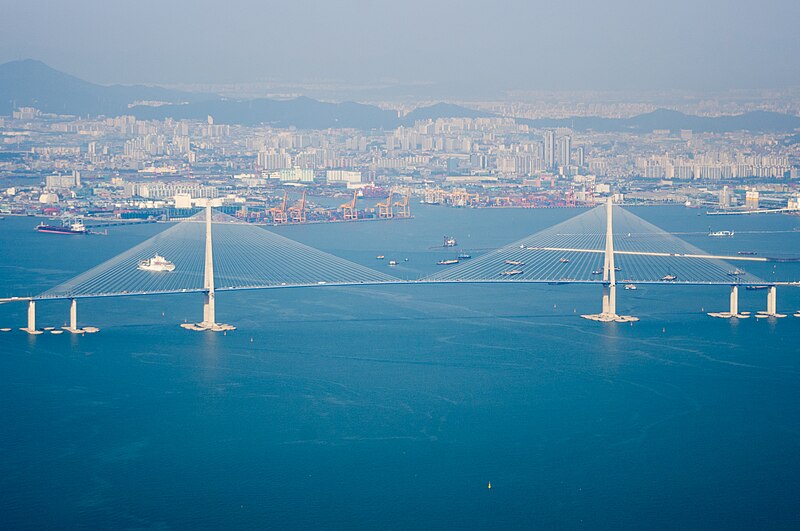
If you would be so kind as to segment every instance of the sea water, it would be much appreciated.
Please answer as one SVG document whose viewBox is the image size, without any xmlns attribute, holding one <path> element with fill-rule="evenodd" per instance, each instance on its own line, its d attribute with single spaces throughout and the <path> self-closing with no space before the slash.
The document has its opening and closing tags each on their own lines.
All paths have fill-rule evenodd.
<svg viewBox="0 0 800 531">
<path fill-rule="evenodd" d="M 618 311 L 642 318 L 635 324 L 589 322 L 577 316 L 601 311 L 599 286 L 470 285 L 336 287 L 217 293 L 217 319 L 239 328 L 226 334 L 188 332 L 177 325 L 202 320 L 201 294 L 79 300 L 78 324 L 99 326 L 99 334 L 30 336 L 16 329 L 25 325 L 25 304 L 0 304 L 0 325 L 15 329 L 0 336 L 0 524 L 5 528 L 433 528 L 789 528 L 800 523 L 800 320 L 790 315 L 800 309 L 799 288 L 778 288 L 778 307 L 787 319 L 711 319 L 705 312 L 727 310 L 728 287 L 640 285 L 637 291 L 619 290 Z M 467 249 L 473 257 L 569 218 L 580 210 L 459 209 L 418 205 L 411 220 L 265 228 L 401 278 L 415 278 L 437 270 L 436 262 Z M 0 222 L 1 296 L 36 294 L 123 251 L 165 228 L 161 225 L 112 227 L 108 236 L 85 237 L 38 234 L 32 230 L 39 220 L 9 217 Z M 742 249 L 768 255 L 800 254 L 800 218 L 783 215 L 712 217 L 690 208 L 652 207 L 632 211 L 709 252 L 734 254 Z M 797 263 L 745 264 L 744 268 L 765 278 L 800 279 Z M 67 301 L 38 303 L 38 326 L 62 326 L 68 318 Z M 766 291 L 740 291 L 741 310 L 765 310 Z M 734 238 L 708 238 L 708 228 L 736 231 Z M 456 250 L 441 248 L 444 234 L 459 240 Z"/>
</svg>

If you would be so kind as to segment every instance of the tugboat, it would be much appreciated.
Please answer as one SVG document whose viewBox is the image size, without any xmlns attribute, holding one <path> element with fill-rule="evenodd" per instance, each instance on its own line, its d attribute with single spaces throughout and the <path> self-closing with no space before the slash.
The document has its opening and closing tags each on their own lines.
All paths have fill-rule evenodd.
<svg viewBox="0 0 800 531">
<path fill-rule="evenodd" d="M 157 272 L 170 272 L 174 271 L 176 267 L 173 263 L 162 256 L 155 254 L 154 258 L 145 259 L 138 262 L 138 270 Z"/>
<path fill-rule="evenodd" d="M 79 220 L 69 224 L 65 224 L 61 226 L 47 225 L 42 222 L 34 229 L 38 232 L 43 233 L 74 235 L 82 235 L 89 234 L 87 227 Z"/>
</svg>

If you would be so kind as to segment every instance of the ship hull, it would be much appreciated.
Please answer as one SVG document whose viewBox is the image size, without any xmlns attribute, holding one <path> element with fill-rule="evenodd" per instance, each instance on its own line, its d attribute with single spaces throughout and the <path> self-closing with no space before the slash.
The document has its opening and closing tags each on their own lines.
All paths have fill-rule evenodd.
<svg viewBox="0 0 800 531">
<path fill-rule="evenodd" d="M 88 231 L 74 231 L 70 229 L 66 228 L 57 227 L 51 226 L 45 226 L 41 227 L 36 227 L 37 232 L 44 233 L 52 234 L 69 235 L 83 235 L 88 234 Z"/>
</svg>

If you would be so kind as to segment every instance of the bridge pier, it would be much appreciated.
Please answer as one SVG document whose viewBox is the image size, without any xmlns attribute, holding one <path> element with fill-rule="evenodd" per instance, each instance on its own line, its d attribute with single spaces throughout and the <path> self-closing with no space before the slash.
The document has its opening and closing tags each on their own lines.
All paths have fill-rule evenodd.
<svg viewBox="0 0 800 531">
<path fill-rule="evenodd" d="M 42 333 L 42 331 L 36 329 L 36 301 L 32 299 L 28 301 L 27 326 L 28 327 L 20 329 L 32 335 L 37 335 Z"/>
<path fill-rule="evenodd" d="M 782 318 L 787 316 L 785 314 L 781 314 L 777 312 L 777 287 L 773 285 L 768 287 L 767 296 L 767 307 L 766 311 L 761 311 L 757 312 L 756 317 L 759 318 L 769 317 Z"/>
<path fill-rule="evenodd" d="M 616 284 L 603 285 L 602 309 L 602 313 L 610 315 L 616 315 Z"/>
<path fill-rule="evenodd" d="M 750 312 L 739 312 L 739 285 L 730 285 L 729 304 L 729 312 L 708 312 L 708 315 L 717 318 L 737 318 L 741 319 L 750 317 Z"/>
</svg>

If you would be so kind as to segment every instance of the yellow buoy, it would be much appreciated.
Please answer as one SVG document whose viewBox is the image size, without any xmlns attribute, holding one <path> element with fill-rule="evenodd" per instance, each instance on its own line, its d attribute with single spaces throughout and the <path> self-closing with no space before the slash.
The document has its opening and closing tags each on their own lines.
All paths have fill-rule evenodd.
<svg viewBox="0 0 800 531">
<path fill-rule="evenodd" d="M 491 489 L 492 487 L 492 485 L 490 481 L 488 484 L 488 487 L 486 488 Z"/>
</svg>

